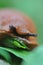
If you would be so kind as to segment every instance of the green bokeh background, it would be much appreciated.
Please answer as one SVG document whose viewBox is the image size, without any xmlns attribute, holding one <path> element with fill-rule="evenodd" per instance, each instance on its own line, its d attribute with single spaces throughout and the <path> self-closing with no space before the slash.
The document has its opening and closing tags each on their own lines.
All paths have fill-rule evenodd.
<svg viewBox="0 0 43 65">
<path fill-rule="evenodd" d="M 11 8 L 15 8 L 23 12 L 27 15 L 31 17 L 30 18 L 34 20 L 34 22 L 36 25 L 36 26 L 38 33 L 38 42 L 41 44 L 43 44 L 43 0 L 0 0 L 0 8 L 6 8 L 10 7 Z"/>
</svg>

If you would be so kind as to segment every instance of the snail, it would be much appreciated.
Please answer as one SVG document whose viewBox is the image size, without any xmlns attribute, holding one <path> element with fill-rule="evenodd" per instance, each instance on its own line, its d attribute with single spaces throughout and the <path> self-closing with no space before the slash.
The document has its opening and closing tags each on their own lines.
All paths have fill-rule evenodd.
<svg viewBox="0 0 43 65">
<path fill-rule="evenodd" d="M 38 46 L 38 44 L 36 40 L 37 36 L 37 34 L 35 26 L 31 19 L 27 16 L 20 12 L 16 10 L 8 9 L 1 9 L 0 12 L 0 39 L 4 37 L 6 33 L 12 36 L 15 36 L 26 42 L 26 45 L 30 48 L 32 49 Z"/>
</svg>

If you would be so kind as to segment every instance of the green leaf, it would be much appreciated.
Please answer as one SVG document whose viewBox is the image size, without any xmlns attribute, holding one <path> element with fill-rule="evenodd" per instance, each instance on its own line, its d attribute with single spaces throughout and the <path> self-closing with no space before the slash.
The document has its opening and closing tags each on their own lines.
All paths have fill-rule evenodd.
<svg viewBox="0 0 43 65">
<path fill-rule="evenodd" d="M 8 48 L 0 47 L 0 49 L 6 50 L 6 51 L 11 53 L 22 59 L 26 59 L 26 57 L 29 53 L 29 51 L 25 50 L 18 49 L 14 49 Z"/>
<path fill-rule="evenodd" d="M 19 45 L 21 44 L 16 41 L 14 41 L 13 44 L 18 47 L 20 48 L 24 48 L 25 50 L 25 47 L 21 45 Z"/>
<path fill-rule="evenodd" d="M 39 47 L 35 49 L 28 55 L 27 54 L 25 61 L 20 65 L 43 65 L 43 46 L 39 46 Z"/>
<path fill-rule="evenodd" d="M 28 49 L 28 48 L 23 41 L 22 41 L 15 37 L 8 36 L 6 35 L 3 40 L 2 42 L 5 46 L 13 48 L 17 47 L 16 48 Z"/>
<path fill-rule="evenodd" d="M 10 62 L 11 62 L 11 58 L 9 53 L 5 50 L 2 48 L 0 48 L 0 56 L 1 56 L 6 60 Z"/>
</svg>

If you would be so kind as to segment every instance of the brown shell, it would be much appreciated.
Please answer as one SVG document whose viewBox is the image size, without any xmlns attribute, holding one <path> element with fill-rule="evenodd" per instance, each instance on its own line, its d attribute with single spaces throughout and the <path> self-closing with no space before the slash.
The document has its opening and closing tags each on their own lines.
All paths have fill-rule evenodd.
<svg viewBox="0 0 43 65">
<path fill-rule="evenodd" d="M 16 27 L 17 32 L 20 34 L 25 34 L 29 32 L 31 32 L 31 33 L 36 33 L 36 29 L 34 24 L 31 19 L 27 16 L 15 10 L 12 10 L 12 9 L 2 9 L 2 10 L 0 10 L 0 26 L 1 26 L 1 29 L 7 31 L 7 32 L 11 32 L 9 26 L 13 25 L 14 27 Z M 33 45 L 34 47 L 37 46 L 36 37 L 32 37 L 31 36 L 27 38 L 29 41 L 33 42 L 30 44 L 31 46 L 30 47 Z M 33 44 L 31 45 L 31 44 Z M 1 30 L 0 30 L 1 31 Z M 28 46 L 29 46 L 29 45 Z"/>
</svg>

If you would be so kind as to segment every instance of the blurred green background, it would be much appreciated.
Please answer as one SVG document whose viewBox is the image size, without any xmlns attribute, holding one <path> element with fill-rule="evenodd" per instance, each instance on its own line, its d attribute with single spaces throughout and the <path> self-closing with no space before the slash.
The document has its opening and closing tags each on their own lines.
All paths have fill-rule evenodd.
<svg viewBox="0 0 43 65">
<path fill-rule="evenodd" d="M 36 25 L 36 26 L 38 33 L 38 41 L 41 45 L 43 42 L 43 0 L 0 0 L 0 8 L 6 8 L 10 7 L 11 8 L 15 8 L 23 12 L 27 15 L 31 17 L 30 18 L 34 20 L 34 22 Z"/>
</svg>

